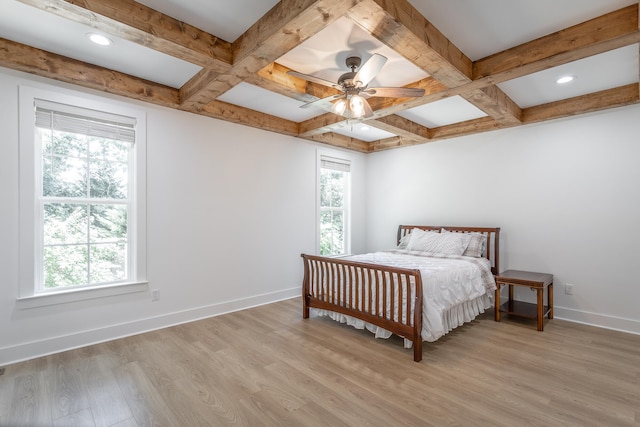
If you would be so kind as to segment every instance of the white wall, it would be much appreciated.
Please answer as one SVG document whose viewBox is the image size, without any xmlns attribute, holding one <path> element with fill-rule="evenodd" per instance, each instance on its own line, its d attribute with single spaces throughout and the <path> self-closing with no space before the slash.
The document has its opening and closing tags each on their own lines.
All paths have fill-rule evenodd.
<svg viewBox="0 0 640 427">
<path fill-rule="evenodd" d="M 104 94 L 0 68 L 0 227 L 0 365 L 62 350 L 299 295 L 302 276 L 301 252 L 315 252 L 316 155 L 318 149 L 328 151 L 326 147 L 294 138 Z M 148 292 L 28 309 L 16 305 L 18 286 L 19 209 L 18 204 L 18 85 L 25 85 L 90 97 L 107 98 L 135 105 L 147 112 L 148 268 L 149 289 L 160 289 L 161 299 L 153 303 Z M 351 152 L 340 152 L 352 160 L 353 210 L 353 251 L 365 250 L 365 155 Z"/>
<path fill-rule="evenodd" d="M 640 333 L 640 278 L 637 267 L 640 260 L 640 106 L 636 105 L 582 116 L 373 154 L 367 158 L 367 207 L 368 251 L 379 250 L 393 246 L 397 224 L 473 225 L 501 227 L 501 269 L 519 269 L 554 273 L 555 317 Z M 534 302 L 534 294 L 526 289 L 518 289 L 517 298 Z M 574 295 L 564 295 L 565 283 L 575 284 Z"/>
<path fill-rule="evenodd" d="M 317 150 L 329 148 L 301 140 L 92 91 L 0 68 L 0 317 L 0 365 L 37 356 L 298 295 L 303 271 L 299 253 L 315 251 L 315 170 Z M 555 316 L 640 333 L 640 286 L 635 267 L 640 259 L 640 227 L 636 226 L 640 213 L 639 121 L 640 105 L 546 123 L 366 155 L 343 151 L 353 162 L 353 253 L 392 247 L 398 223 L 501 226 L 501 269 L 513 268 L 552 272 L 556 279 Z M 127 102 L 147 111 L 148 159 L 148 274 L 150 289 L 160 289 L 161 300 L 152 303 L 149 292 L 29 309 L 16 306 L 18 291 L 18 85 L 26 85 Z M 564 283 L 575 284 L 574 296 L 564 295 Z M 519 297 L 533 300 L 527 289 Z"/>
</svg>

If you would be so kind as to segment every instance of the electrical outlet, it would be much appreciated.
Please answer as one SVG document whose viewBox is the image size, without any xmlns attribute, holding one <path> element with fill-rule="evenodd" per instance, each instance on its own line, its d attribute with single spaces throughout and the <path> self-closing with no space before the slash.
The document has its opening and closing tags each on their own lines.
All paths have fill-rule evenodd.
<svg viewBox="0 0 640 427">
<path fill-rule="evenodd" d="M 151 293 L 152 299 L 152 301 L 158 301 L 160 298 L 160 290 L 156 289 L 154 291 L 153 289 Z"/>
<path fill-rule="evenodd" d="M 573 295 L 574 289 L 574 285 L 572 284 L 567 283 L 566 285 L 565 283 L 565 294 L 568 295 Z"/>
</svg>

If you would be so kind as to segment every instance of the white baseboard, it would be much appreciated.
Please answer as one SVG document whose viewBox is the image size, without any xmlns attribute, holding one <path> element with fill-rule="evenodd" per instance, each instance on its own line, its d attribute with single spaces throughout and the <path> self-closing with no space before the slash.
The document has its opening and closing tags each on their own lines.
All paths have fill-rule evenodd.
<svg viewBox="0 0 640 427">
<path fill-rule="evenodd" d="M 143 319 L 132 322 L 110 325 L 102 328 L 84 331 L 72 334 L 58 336 L 8 347 L 0 348 L 0 367 L 19 362 L 60 352 L 134 335 L 224 314 L 300 296 L 300 287 L 285 290 L 196 308 Z"/>
<path fill-rule="evenodd" d="M 640 335 L 640 321 L 636 320 L 600 314 L 582 311 L 566 308 L 554 306 L 554 318 L 608 329 Z"/>
</svg>

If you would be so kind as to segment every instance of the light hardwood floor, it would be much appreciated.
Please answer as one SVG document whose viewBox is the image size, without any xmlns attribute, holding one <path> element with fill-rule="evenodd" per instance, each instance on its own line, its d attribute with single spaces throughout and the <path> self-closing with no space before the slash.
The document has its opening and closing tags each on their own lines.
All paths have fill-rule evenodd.
<svg viewBox="0 0 640 427">
<path fill-rule="evenodd" d="M 433 343 L 425 343 L 423 362 L 413 363 L 411 350 L 403 349 L 400 339 L 380 340 L 365 332 L 322 318 L 301 319 L 301 300 L 294 299 L 7 366 L 5 374 L 0 377 L 0 426 L 216 426 L 221 425 L 266 426 L 434 426 L 451 425 L 474 426 L 617 426 L 640 425 L 640 337 L 558 320 L 546 320 L 544 333 L 535 331 L 535 324 L 507 319 L 495 323 L 490 312 Z"/>
</svg>

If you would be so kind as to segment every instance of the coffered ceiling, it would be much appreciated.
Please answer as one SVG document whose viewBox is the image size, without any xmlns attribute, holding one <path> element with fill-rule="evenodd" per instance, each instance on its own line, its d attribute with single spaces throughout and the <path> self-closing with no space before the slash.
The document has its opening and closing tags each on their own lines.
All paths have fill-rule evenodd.
<svg viewBox="0 0 640 427">
<path fill-rule="evenodd" d="M 363 152 L 373 152 L 639 103 L 639 13 L 638 0 L 538 0 L 534 2 L 506 0 L 276 0 L 141 0 L 0 0 L 0 66 L 223 120 Z M 424 88 L 423 98 L 369 98 L 374 114 L 370 118 L 349 120 L 319 108 L 299 108 L 305 103 L 337 93 L 334 89 L 287 74 L 289 69 L 335 82 L 346 71 L 345 58 L 359 55 L 364 62 L 377 52 L 389 59 L 369 86 Z M 113 43 L 105 48 L 91 44 L 86 36 L 89 32 L 107 35 Z M 564 75 L 574 76 L 574 81 L 560 86 L 555 80 Z"/>
</svg>

